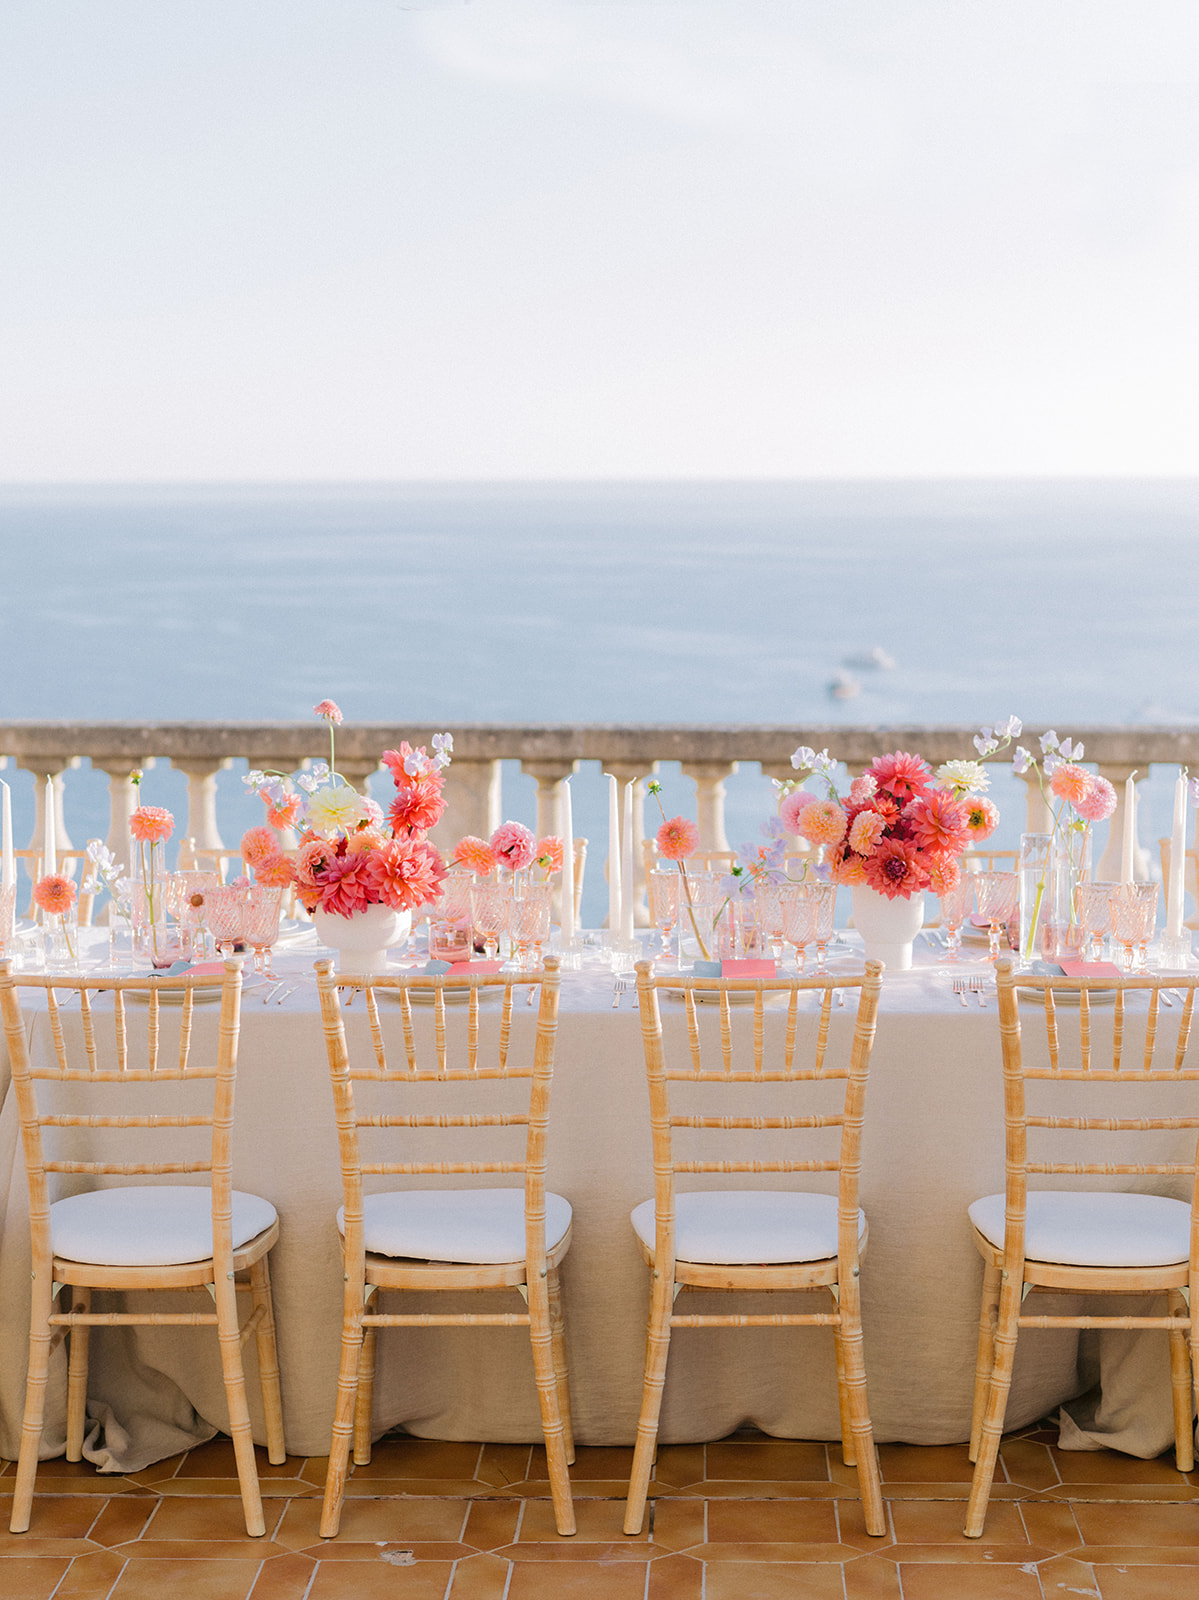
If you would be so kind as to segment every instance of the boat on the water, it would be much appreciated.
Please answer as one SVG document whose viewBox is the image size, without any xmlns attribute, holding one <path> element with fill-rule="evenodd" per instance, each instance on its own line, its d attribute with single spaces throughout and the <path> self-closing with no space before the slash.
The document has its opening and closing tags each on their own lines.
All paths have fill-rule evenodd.
<svg viewBox="0 0 1199 1600">
<path fill-rule="evenodd" d="M 859 670 L 894 670 L 896 666 L 895 658 L 881 646 L 876 645 L 870 649 L 845 658 L 843 666 Z"/>
</svg>

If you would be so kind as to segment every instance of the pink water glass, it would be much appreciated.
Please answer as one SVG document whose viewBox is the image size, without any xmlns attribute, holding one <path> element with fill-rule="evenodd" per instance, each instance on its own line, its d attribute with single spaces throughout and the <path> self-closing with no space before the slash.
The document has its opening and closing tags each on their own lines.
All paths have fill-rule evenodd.
<svg viewBox="0 0 1199 1600">
<path fill-rule="evenodd" d="M 939 897 L 941 910 L 941 927 L 946 936 L 946 961 L 959 961 L 962 940 L 961 929 L 973 906 L 975 882 L 973 876 L 963 871 L 957 884 Z"/>
<path fill-rule="evenodd" d="M 221 884 L 220 873 L 208 870 L 181 870 L 172 874 L 168 882 L 167 909 L 178 925 L 180 942 L 184 955 L 191 959 L 203 959 L 205 952 L 205 928 L 207 895 Z"/>
<path fill-rule="evenodd" d="M 453 963 L 469 961 L 473 955 L 472 885 L 474 881 L 472 874 L 452 872 L 443 880 L 441 897 L 432 909 L 429 921 L 429 955 L 431 959 Z"/>
<path fill-rule="evenodd" d="M 475 931 L 483 941 L 485 957 L 492 960 L 498 955 L 501 936 L 508 931 L 511 916 L 512 896 L 509 884 L 496 873 L 488 877 L 476 880 L 470 891 L 472 922 Z"/>
<path fill-rule="evenodd" d="M 1101 959 L 1101 939 L 1112 931 L 1112 917 L 1111 898 L 1114 891 L 1120 887 L 1119 883 L 1107 881 L 1089 881 L 1079 885 L 1076 890 L 1079 921 L 1082 929 L 1084 958 L 1091 963 Z"/>
<path fill-rule="evenodd" d="M 816 976 L 828 976 L 826 953 L 828 943 L 833 937 L 834 929 L 837 885 L 814 880 L 807 887 L 816 908 L 814 938 L 817 948 Z"/>
<path fill-rule="evenodd" d="M 992 963 L 997 962 L 1001 954 L 1000 931 L 1015 914 L 1019 891 L 1019 882 L 1017 872 L 985 871 L 973 875 L 975 898 L 978 912 L 989 924 L 989 943 L 988 958 Z"/>
<path fill-rule="evenodd" d="M 1147 947 L 1155 929 L 1159 886 L 1155 884 L 1120 884 L 1110 895 L 1112 932 L 1117 941 L 1124 946 L 1123 966 L 1126 971 L 1145 971 L 1147 964 Z"/>
<path fill-rule="evenodd" d="M 518 964 L 522 970 L 532 970 L 542 965 L 542 947 L 549 939 L 551 923 L 552 887 L 549 882 L 527 882 L 519 885 L 511 903 L 510 933 L 516 946 Z"/>
<path fill-rule="evenodd" d="M 783 931 L 786 942 L 794 947 L 796 972 L 802 977 L 805 961 L 805 947 L 815 936 L 818 905 L 809 892 L 810 886 L 806 883 L 790 883 L 780 889 L 779 894 L 783 915 Z"/>
<path fill-rule="evenodd" d="M 244 891 L 246 898 L 243 929 L 243 940 L 252 947 L 254 971 L 272 978 L 276 976 L 270 965 L 270 952 L 278 937 L 280 916 L 284 891 L 282 887 L 256 885 Z"/>
<path fill-rule="evenodd" d="M 662 945 L 660 960 L 664 962 L 673 960 L 671 936 L 679 921 L 682 886 L 680 874 L 674 867 L 667 869 L 654 869 L 648 874 L 647 881 L 650 919 L 661 935 Z"/>
<path fill-rule="evenodd" d="M 216 947 L 218 955 L 233 954 L 237 944 L 244 943 L 247 909 L 247 890 L 243 885 L 229 884 L 214 887 L 205 892 L 205 903 L 207 927 Z"/>
</svg>

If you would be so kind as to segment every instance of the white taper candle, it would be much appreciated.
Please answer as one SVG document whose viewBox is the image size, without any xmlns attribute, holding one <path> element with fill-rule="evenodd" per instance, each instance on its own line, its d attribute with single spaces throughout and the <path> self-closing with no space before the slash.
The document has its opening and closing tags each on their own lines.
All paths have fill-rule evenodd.
<svg viewBox="0 0 1199 1600">
<path fill-rule="evenodd" d="M 621 867 L 618 786 L 617 778 L 609 774 L 609 838 L 608 861 L 609 905 L 608 926 L 613 939 L 619 938 L 621 926 Z"/>
<path fill-rule="evenodd" d="M 2 822 L 2 857 L 0 857 L 0 888 L 7 889 L 15 885 L 15 860 L 12 833 L 11 804 L 11 792 L 8 783 L 0 779 Z"/>
<path fill-rule="evenodd" d="M 561 793 L 561 824 L 563 839 L 563 861 L 561 885 L 561 907 L 560 918 L 562 947 L 565 951 L 574 938 L 574 895 L 575 885 L 572 802 L 569 776 L 563 781 Z"/>
<path fill-rule="evenodd" d="M 1134 846 L 1136 823 L 1135 815 L 1136 805 L 1135 771 L 1128 778 L 1125 785 L 1121 864 L 1121 882 L 1127 884 L 1134 883 Z"/>
<path fill-rule="evenodd" d="M 57 869 L 55 809 L 55 794 L 53 777 L 46 778 L 43 857 L 42 872 L 44 876 L 56 874 Z"/>
<path fill-rule="evenodd" d="M 1169 938 L 1182 938 L 1183 927 L 1186 842 L 1187 783 L 1185 775 L 1180 771 L 1175 788 L 1174 807 L 1167 900 L 1166 933 Z"/>
<path fill-rule="evenodd" d="M 620 927 L 622 944 L 626 948 L 632 947 L 634 920 L 634 867 L 633 844 L 634 781 L 625 785 L 622 842 L 621 892 L 621 914 Z"/>
</svg>

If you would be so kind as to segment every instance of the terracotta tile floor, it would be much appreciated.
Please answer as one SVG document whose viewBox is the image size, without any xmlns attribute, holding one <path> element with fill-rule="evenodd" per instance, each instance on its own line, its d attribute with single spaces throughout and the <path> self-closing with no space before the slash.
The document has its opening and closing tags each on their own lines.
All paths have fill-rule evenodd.
<svg viewBox="0 0 1199 1600">
<path fill-rule="evenodd" d="M 230 1445 L 222 1439 L 124 1478 L 99 1477 L 91 1467 L 42 1462 L 31 1530 L 23 1536 L 0 1534 L 1 1600 L 162 1600 L 186 1585 L 187 1600 L 677 1600 L 1064 1600 L 1079 1595 L 1118 1600 L 1199 1600 L 1199 1475 L 1178 1476 L 1167 1457 L 1146 1463 L 1110 1454 L 1065 1454 L 1054 1448 L 1055 1430 L 1042 1426 L 1007 1439 L 983 1540 L 967 1542 L 960 1532 L 970 1473 L 964 1447 L 883 1446 L 881 1453 L 889 1526 L 882 1540 L 865 1535 L 854 1483 L 834 1447 L 744 1433 L 712 1445 L 662 1447 L 645 1534 L 629 1539 L 620 1532 L 629 1449 L 581 1449 L 574 1473 L 578 1534 L 564 1541 L 555 1533 L 539 1447 L 437 1443 L 390 1436 L 352 1477 L 338 1540 L 321 1541 L 318 1528 L 324 1461 L 295 1457 L 279 1468 L 260 1462 L 267 1521 L 266 1539 L 245 1538 Z M 14 1469 L 0 1466 L 0 1491 Z"/>
</svg>

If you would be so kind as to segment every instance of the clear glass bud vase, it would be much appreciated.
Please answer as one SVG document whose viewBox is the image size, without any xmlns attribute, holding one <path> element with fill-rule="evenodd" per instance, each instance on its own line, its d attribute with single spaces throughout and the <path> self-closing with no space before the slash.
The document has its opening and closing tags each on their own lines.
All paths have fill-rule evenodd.
<svg viewBox="0 0 1199 1600">
<path fill-rule="evenodd" d="M 133 882 L 131 890 L 131 919 L 135 954 L 147 958 L 155 965 L 168 965 L 171 958 L 168 953 L 167 873 L 164 842 L 132 839 Z"/>
</svg>

